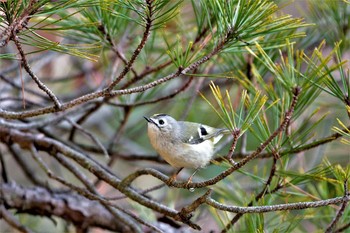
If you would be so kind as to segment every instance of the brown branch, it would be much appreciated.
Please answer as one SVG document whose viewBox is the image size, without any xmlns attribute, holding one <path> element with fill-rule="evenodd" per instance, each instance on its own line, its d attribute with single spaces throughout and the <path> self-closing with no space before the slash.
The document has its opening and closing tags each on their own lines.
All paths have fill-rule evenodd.
<svg viewBox="0 0 350 233">
<path fill-rule="evenodd" d="M 84 190 L 68 182 L 62 178 L 55 175 L 37 153 L 37 151 L 33 144 L 30 144 L 30 150 L 32 155 L 34 159 L 45 172 L 49 177 L 59 182 L 68 187 L 72 190 L 74 190 L 88 198 L 92 195 L 85 195 L 87 193 L 81 190 Z M 83 174 L 62 157 L 58 160 L 65 163 L 62 164 L 67 167 L 77 178 L 83 182 L 93 195 L 98 194 L 93 185 Z M 122 222 L 125 226 L 134 232 L 140 232 L 133 221 L 130 219 L 128 219 L 120 213 L 118 212 L 109 205 L 103 202 L 100 203 L 119 221 Z M 83 228 L 84 230 L 88 227 L 86 225 L 80 226 L 79 224 L 79 228 Z"/>
<path fill-rule="evenodd" d="M 37 0 L 31 0 L 20 16 L 13 20 L 9 26 L 0 34 L 0 47 L 5 46 L 11 38 L 13 40 L 21 57 L 22 64 L 27 72 L 40 89 L 44 91 L 50 98 L 53 101 L 56 108 L 59 109 L 61 104 L 57 98 L 51 90 L 43 83 L 39 79 L 32 71 L 27 61 L 21 45 L 17 37 L 17 33 L 21 31 L 24 28 L 26 28 L 31 15 L 38 11 L 42 4 L 43 3 L 37 4 Z"/>
<path fill-rule="evenodd" d="M 167 76 L 149 83 L 145 85 L 127 89 L 120 90 L 116 90 L 111 92 L 106 91 L 105 89 L 84 95 L 61 105 L 61 109 L 58 109 L 54 106 L 46 107 L 38 109 L 19 112 L 13 112 L 0 109 L 0 117 L 7 119 L 22 119 L 46 114 L 53 113 L 66 110 L 100 97 L 114 97 L 123 95 L 127 95 L 135 93 L 143 92 L 170 80 L 180 76 L 184 74 L 183 70 L 178 70 L 178 71 Z M 203 63 L 209 59 L 207 56 L 201 60 L 196 62 L 196 67 Z M 195 67 L 191 66 L 191 69 L 186 69 L 187 73 L 188 72 Z"/>
<path fill-rule="evenodd" d="M 90 182 L 88 177 L 83 173 L 75 166 L 73 165 L 72 161 L 70 161 L 65 157 L 59 153 L 57 153 L 54 151 L 50 151 L 52 156 L 54 156 L 55 159 L 72 173 L 77 178 L 81 181 L 90 192 L 96 192 L 94 185 Z"/>
<path fill-rule="evenodd" d="M 60 109 L 61 105 L 60 101 L 58 99 L 50 89 L 42 82 L 40 80 L 32 71 L 28 63 L 25 55 L 21 45 L 15 34 L 13 34 L 11 38 L 14 42 L 21 57 L 21 60 L 24 68 L 27 72 L 29 75 L 41 90 L 43 90 L 50 98 L 54 103 L 56 109 Z"/>
<path fill-rule="evenodd" d="M 167 183 L 169 179 L 169 177 L 158 171 L 154 169 L 150 168 L 146 168 L 144 169 L 135 171 L 135 172 L 130 174 L 121 181 L 121 185 L 125 186 L 130 186 L 133 181 L 139 177 L 143 175 L 150 175 L 164 182 L 165 183 Z"/>
<path fill-rule="evenodd" d="M 68 111 L 62 112 L 51 117 L 46 118 L 38 120 L 31 121 L 23 120 L 25 123 L 19 122 L 5 121 L 7 120 L 0 119 L 0 126 L 14 129 L 25 130 L 30 130 L 42 128 L 51 125 L 57 124 L 62 121 L 67 119 L 82 112 L 89 111 L 90 107 L 91 109 L 90 103 L 89 103 L 82 105 L 78 108 L 73 110 L 73 109 Z"/>
<path fill-rule="evenodd" d="M 112 50 L 116 54 L 118 58 L 120 58 L 125 65 L 128 65 L 128 61 L 127 60 L 124 56 L 118 49 L 111 36 L 106 30 L 104 26 L 102 24 L 98 26 L 98 30 L 105 36 L 105 38 L 110 45 Z M 130 67 L 131 72 L 135 75 L 133 76 L 137 76 L 137 74 L 133 67 Z"/>
<path fill-rule="evenodd" d="M 88 170 L 100 179 L 105 181 L 112 186 L 133 200 L 144 206 L 173 218 L 177 215 L 177 211 L 170 208 L 147 198 L 140 194 L 130 187 L 123 185 L 119 178 L 113 174 L 108 170 L 98 163 L 87 156 L 76 150 L 67 146 L 60 142 L 47 137 L 42 135 L 36 135 L 29 133 L 25 133 L 17 130 L 2 128 L 0 128 L 0 140 L 6 143 L 17 143 L 23 148 L 29 148 L 31 144 L 34 144 L 37 149 L 45 151 L 49 151 L 54 149 L 58 152 L 63 154 L 68 157 L 72 159 L 76 162 L 81 166 Z M 169 178 L 165 174 L 164 177 Z"/>
<path fill-rule="evenodd" d="M 130 104 L 114 103 L 107 103 L 113 106 L 122 107 L 137 107 L 155 103 L 160 102 L 165 100 L 170 99 L 174 97 L 185 90 L 191 83 L 193 79 L 193 77 L 190 77 L 188 81 L 181 87 L 168 95 L 152 100 L 140 102 Z"/>
<path fill-rule="evenodd" d="M 99 227 L 110 230 L 115 231 L 123 232 L 127 229 L 123 223 L 115 221 L 115 217 L 98 202 L 89 200 L 82 196 L 73 194 L 61 193 L 54 193 L 46 189 L 38 187 L 34 188 L 24 188 L 12 183 L 10 184 L 1 184 L 2 198 L 6 207 L 10 209 L 15 208 L 20 213 L 26 213 L 35 214 L 48 217 L 53 215 L 62 218 L 79 226 Z"/>
<path fill-rule="evenodd" d="M 159 71 L 163 69 L 171 64 L 172 64 L 172 60 L 169 60 L 169 61 L 162 64 L 156 67 L 152 68 L 145 67 L 147 68 L 140 74 L 141 75 L 136 76 L 132 79 L 125 83 L 121 88 L 123 89 L 127 88 L 133 84 L 140 80 L 146 76 L 152 73 Z"/>
<path fill-rule="evenodd" d="M 212 191 L 210 188 L 207 192 L 200 197 L 198 198 L 189 205 L 182 208 L 180 212 L 178 213 L 178 217 L 175 219 L 180 219 L 185 222 L 189 222 L 190 218 L 192 218 L 192 212 L 193 212 L 201 205 L 206 202 L 206 199 L 211 195 Z M 194 225 L 193 228 L 197 230 L 201 230 L 201 229 L 198 225 Z"/>
<path fill-rule="evenodd" d="M 236 148 L 237 143 L 240 136 L 241 131 L 238 129 L 234 129 L 233 133 L 232 131 L 233 140 L 232 144 L 226 157 L 231 164 L 234 164 L 233 159 L 232 161 L 232 156 Z"/>
<path fill-rule="evenodd" d="M 93 107 L 84 113 L 84 115 L 79 118 L 76 122 L 76 124 L 80 125 L 89 118 L 91 114 L 96 113 L 99 108 L 103 105 L 103 102 L 97 102 Z M 77 129 L 78 128 L 73 126 L 69 135 L 68 140 L 73 141 L 74 139 L 75 133 Z"/>
<path fill-rule="evenodd" d="M 234 213 L 243 213 L 241 214 L 250 213 L 262 213 L 279 211 L 288 210 L 296 210 L 312 208 L 317 208 L 330 205 L 342 203 L 350 200 L 350 195 L 346 195 L 348 196 L 332 198 L 324 200 L 317 201 L 311 202 L 303 202 L 295 203 L 281 204 L 266 206 L 243 207 L 225 205 L 218 202 L 209 197 L 206 200 L 206 204 L 207 204 L 217 209 Z"/>
</svg>

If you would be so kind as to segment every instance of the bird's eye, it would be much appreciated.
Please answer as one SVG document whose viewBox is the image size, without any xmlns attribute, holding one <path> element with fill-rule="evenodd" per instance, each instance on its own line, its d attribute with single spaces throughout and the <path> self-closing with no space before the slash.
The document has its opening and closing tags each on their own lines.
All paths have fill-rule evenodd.
<svg viewBox="0 0 350 233">
<path fill-rule="evenodd" d="M 165 122 L 163 120 L 159 120 L 159 124 L 162 125 L 164 125 Z"/>
</svg>

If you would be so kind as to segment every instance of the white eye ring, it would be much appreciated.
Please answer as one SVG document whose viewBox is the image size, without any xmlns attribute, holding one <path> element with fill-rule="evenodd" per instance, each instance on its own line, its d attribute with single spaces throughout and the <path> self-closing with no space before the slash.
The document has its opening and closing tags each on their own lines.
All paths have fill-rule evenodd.
<svg viewBox="0 0 350 233">
<path fill-rule="evenodd" d="M 159 122 L 159 125 L 164 125 L 165 124 L 164 120 L 161 119 L 157 122 Z"/>
</svg>

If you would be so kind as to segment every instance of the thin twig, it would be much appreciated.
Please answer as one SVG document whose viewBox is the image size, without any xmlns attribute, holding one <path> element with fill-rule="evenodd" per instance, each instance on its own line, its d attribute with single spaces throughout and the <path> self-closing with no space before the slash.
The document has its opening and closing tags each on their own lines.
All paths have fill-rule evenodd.
<svg viewBox="0 0 350 233">
<path fill-rule="evenodd" d="M 60 101 L 58 99 L 50 89 L 42 82 L 40 80 L 33 72 L 30 67 L 27 61 L 26 57 L 22 48 L 21 44 L 17 38 L 16 35 L 12 35 L 12 39 L 14 42 L 21 57 L 21 60 L 25 70 L 26 70 L 29 75 L 41 90 L 43 90 L 50 98 L 54 103 L 56 109 L 60 109 L 61 105 Z"/>
<path fill-rule="evenodd" d="M 76 122 L 79 126 L 80 125 L 90 117 L 90 115 L 96 113 L 98 109 L 102 106 L 103 102 L 101 101 L 97 102 L 96 102 L 94 106 L 83 114 Z M 76 127 L 72 127 L 71 131 L 69 135 L 68 140 L 73 141 L 74 139 L 75 133 L 77 128 Z"/>
<path fill-rule="evenodd" d="M 350 200 L 344 200 L 344 201 L 341 206 L 336 215 L 325 231 L 325 233 L 329 233 L 333 232 L 333 230 L 336 225 L 339 221 L 341 217 L 344 213 L 346 207 L 349 201 Z M 348 182 L 348 180 L 345 180 L 344 185 L 344 197 L 349 196 L 350 196 L 350 193 L 348 191 L 348 186 L 347 188 Z"/>
<path fill-rule="evenodd" d="M 234 163 L 232 159 L 232 156 L 236 148 L 237 143 L 241 133 L 240 129 L 234 129 L 232 133 L 231 133 L 233 137 L 233 139 L 232 144 L 226 157 L 231 164 L 235 164 Z"/>
<path fill-rule="evenodd" d="M 21 88 L 23 87 L 17 84 L 11 79 L 6 77 L 2 74 L 0 74 L 0 79 L 1 79 L 5 82 L 7 83 L 14 88 L 19 90 L 23 89 Z M 24 88 L 25 92 L 32 94 L 45 100 L 49 100 L 49 96 L 48 98 L 47 95 L 45 95 L 36 91 L 31 89 L 32 88 Z"/>
<path fill-rule="evenodd" d="M 154 186 L 154 187 L 149 188 L 142 191 L 139 191 L 140 194 L 144 195 L 151 192 L 155 191 L 167 186 L 165 183 L 162 183 L 162 184 Z M 122 196 L 110 197 L 109 197 L 105 199 L 112 200 L 119 200 L 127 198 L 127 196 L 123 195 Z"/>
<path fill-rule="evenodd" d="M 110 157 L 108 152 L 107 150 L 97 137 L 96 137 L 90 132 L 86 129 L 82 127 L 69 118 L 65 117 L 65 120 L 69 122 L 71 124 L 76 128 L 80 130 L 81 132 L 89 137 L 101 150 L 106 158 L 108 158 Z"/>
<path fill-rule="evenodd" d="M 137 107 L 152 104 L 166 100 L 174 97 L 185 90 L 189 86 L 193 79 L 193 77 L 190 77 L 188 81 L 181 87 L 168 95 L 152 100 L 140 102 L 134 103 L 129 104 L 115 103 L 108 102 L 109 105 L 120 107 Z"/>
<path fill-rule="evenodd" d="M 217 209 L 234 213 L 243 213 L 241 214 L 250 213 L 262 213 L 279 211 L 290 210 L 296 210 L 312 208 L 317 208 L 330 205 L 342 203 L 345 201 L 349 201 L 350 199 L 350 195 L 346 195 L 348 196 L 332 198 L 324 200 L 317 201 L 311 202 L 303 202 L 295 203 L 281 204 L 266 206 L 243 207 L 235 206 L 231 206 L 222 204 L 208 197 L 205 203 Z"/>
<path fill-rule="evenodd" d="M 112 150 L 113 146 L 118 143 L 123 133 L 129 118 L 132 108 L 128 107 L 124 107 L 124 114 L 123 118 L 120 122 L 119 127 L 116 131 L 115 133 L 109 141 L 107 148 L 108 148 L 108 151 Z M 115 157 L 112 158 L 111 157 L 109 162 L 108 163 L 109 168 L 113 163 L 115 158 Z"/>
<path fill-rule="evenodd" d="M 162 64 L 156 67 L 152 68 L 146 67 L 145 69 L 140 75 L 136 76 L 132 79 L 125 83 L 121 88 L 122 89 L 128 88 L 129 87 L 133 84 L 142 79 L 146 76 L 152 73 L 154 73 L 163 69 L 173 63 L 172 62 L 170 59 L 169 61 Z"/>
<path fill-rule="evenodd" d="M 104 25 L 99 25 L 98 30 L 105 35 L 105 38 L 110 45 L 112 50 L 113 51 L 114 51 L 117 56 L 117 57 L 121 59 L 125 65 L 128 65 L 128 61 L 127 60 L 124 56 L 118 49 L 111 36 L 105 29 Z M 133 76 L 137 76 L 137 74 L 133 67 L 130 67 L 131 72 L 135 75 Z"/>
<path fill-rule="evenodd" d="M 70 117 L 80 113 L 81 112 L 89 111 L 90 107 L 91 109 L 90 103 L 89 103 L 82 105 L 81 108 L 73 110 L 66 111 L 58 114 L 54 116 L 34 121 L 23 123 L 17 122 L 13 122 L 2 119 L 0 119 L 0 126 L 10 128 L 22 130 L 28 130 L 42 128 L 51 125 L 57 124 L 63 120 L 68 119 L 68 117 Z"/>
<path fill-rule="evenodd" d="M 14 145 L 9 144 L 8 147 L 9 152 L 13 155 L 14 159 L 17 163 L 20 168 L 23 172 L 26 178 L 35 185 L 47 188 L 49 190 L 51 190 L 48 183 L 40 179 L 39 178 L 36 174 L 37 174 L 35 170 L 30 166 L 30 163 L 23 158 L 23 153 Z"/>
<path fill-rule="evenodd" d="M 130 70 L 136 59 L 144 47 L 146 43 L 151 31 L 152 23 L 153 10 L 152 1 L 146 1 L 147 7 L 148 13 L 147 11 L 147 16 L 145 20 L 146 26 L 145 25 L 145 30 L 141 41 L 133 53 L 132 57 L 130 59 L 127 63 L 122 72 L 113 81 L 106 89 L 106 90 L 109 94 L 113 89 L 125 76 Z"/>
<path fill-rule="evenodd" d="M 336 230 L 335 229 L 334 233 L 338 233 L 343 232 L 347 229 L 350 228 L 350 222 L 348 222 L 348 223 L 342 226 Z"/>
</svg>

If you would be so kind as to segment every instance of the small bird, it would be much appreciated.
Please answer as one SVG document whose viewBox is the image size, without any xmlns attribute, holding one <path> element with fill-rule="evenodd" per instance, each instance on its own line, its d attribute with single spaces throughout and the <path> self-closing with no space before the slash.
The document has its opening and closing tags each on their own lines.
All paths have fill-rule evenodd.
<svg viewBox="0 0 350 233">
<path fill-rule="evenodd" d="M 172 166 L 180 169 L 176 172 L 171 179 L 174 180 L 179 172 L 184 168 L 192 168 L 196 169 L 187 182 L 189 183 L 196 172 L 201 168 L 205 167 L 210 161 L 214 155 L 214 145 L 221 139 L 224 134 L 229 134 L 230 130 L 223 128 L 215 128 L 205 125 L 199 123 L 183 121 L 178 121 L 166 114 L 156 114 L 151 117 L 144 117 L 148 123 L 148 135 L 150 142 L 154 148 L 166 162 L 167 162 Z"/>
</svg>

